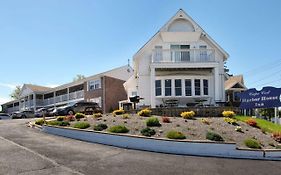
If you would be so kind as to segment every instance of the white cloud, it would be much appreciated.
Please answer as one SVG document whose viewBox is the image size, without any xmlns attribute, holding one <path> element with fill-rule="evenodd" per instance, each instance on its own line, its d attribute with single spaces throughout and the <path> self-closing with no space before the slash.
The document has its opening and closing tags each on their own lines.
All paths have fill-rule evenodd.
<svg viewBox="0 0 281 175">
<path fill-rule="evenodd" d="M 3 87 L 11 89 L 15 89 L 17 85 L 13 84 L 5 83 L 0 83 L 0 86 Z"/>
<path fill-rule="evenodd" d="M 10 101 L 12 100 L 10 98 L 6 98 L 0 97 L 0 105 Z"/>
</svg>

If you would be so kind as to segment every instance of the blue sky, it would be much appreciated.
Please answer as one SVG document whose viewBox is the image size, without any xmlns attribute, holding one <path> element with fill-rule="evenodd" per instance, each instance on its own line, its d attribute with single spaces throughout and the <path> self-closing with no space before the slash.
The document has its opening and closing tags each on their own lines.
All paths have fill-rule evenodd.
<svg viewBox="0 0 281 175">
<path fill-rule="evenodd" d="M 0 103 L 8 100 L 15 85 L 20 85 L 24 83 L 52 86 L 70 82 L 76 74 L 91 75 L 127 64 L 127 60 L 132 58 L 133 54 L 173 16 L 179 8 L 183 9 L 216 41 L 229 53 L 230 57 L 226 64 L 232 74 L 243 74 L 248 88 L 254 87 L 259 88 L 266 85 L 281 87 L 281 43 L 281 0 L 275 0 L 229 0 L 225 1 L 221 0 L 80 0 L 24 0 L 10 0 L 8 1 L 0 1 L 0 56 L 1 66 L 0 89 Z"/>
</svg>

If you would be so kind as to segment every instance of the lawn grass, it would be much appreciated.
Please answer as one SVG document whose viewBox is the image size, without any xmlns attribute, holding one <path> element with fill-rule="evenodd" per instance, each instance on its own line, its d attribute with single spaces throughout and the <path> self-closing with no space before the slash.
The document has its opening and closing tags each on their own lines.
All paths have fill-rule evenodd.
<svg viewBox="0 0 281 175">
<path fill-rule="evenodd" d="M 257 126 L 261 129 L 267 132 L 271 132 L 269 133 L 276 132 L 281 132 L 281 125 L 275 124 L 269 121 L 262 119 L 256 118 Z M 252 117 L 242 116 L 235 116 L 234 118 L 240 121 L 245 122 L 247 122 L 245 121 L 249 119 Z"/>
</svg>

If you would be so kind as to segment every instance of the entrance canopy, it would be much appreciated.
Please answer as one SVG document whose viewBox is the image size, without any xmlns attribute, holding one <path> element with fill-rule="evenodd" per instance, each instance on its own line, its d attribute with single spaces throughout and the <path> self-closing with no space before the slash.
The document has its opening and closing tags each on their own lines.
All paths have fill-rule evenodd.
<svg viewBox="0 0 281 175">
<path fill-rule="evenodd" d="M 240 103 L 240 108 L 244 109 L 259 108 L 267 108 L 280 107 L 281 105 L 281 88 L 269 87 L 263 87 L 262 90 L 258 91 L 254 88 L 248 90 L 244 92 L 238 94 L 238 96 L 240 97 L 241 105 Z"/>
</svg>

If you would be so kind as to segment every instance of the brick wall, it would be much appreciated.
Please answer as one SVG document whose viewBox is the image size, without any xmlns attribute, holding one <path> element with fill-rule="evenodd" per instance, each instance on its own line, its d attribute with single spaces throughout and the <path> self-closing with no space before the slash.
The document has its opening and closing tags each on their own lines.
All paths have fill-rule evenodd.
<svg viewBox="0 0 281 175">
<path fill-rule="evenodd" d="M 123 85 L 125 82 L 125 81 L 118 79 L 106 76 L 102 76 L 104 77 L 101 77 L 101 88 L 99 89 L 94 90 L 90 91 L 87 91 L 87 82 L 84 83 L 84 98 L 87 102 L 88 101 L 93 98 L 96 98 L 101 97 L 101 106 L 103 110 L 104 114 L 105 113 L 111 112 L 110 109 L 114 109 L 113 110 L 118 108 L 118 103 L 119 101 L 127 99 L 127 95 Z"/>
<path fill-rule="evenodd" d="M 118 109 L 118 103 L 119 101 L 127 99 L 127 95 L 123 85 L 125 82 L 125 81 L 118 79 L 110 77 L 104 76 L 105 92 L 105 106 L 104 111 L 106 112 L 110 112 L 110 109 Z"/>
</svg>

